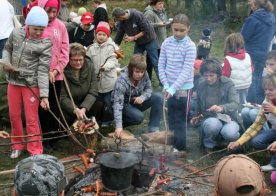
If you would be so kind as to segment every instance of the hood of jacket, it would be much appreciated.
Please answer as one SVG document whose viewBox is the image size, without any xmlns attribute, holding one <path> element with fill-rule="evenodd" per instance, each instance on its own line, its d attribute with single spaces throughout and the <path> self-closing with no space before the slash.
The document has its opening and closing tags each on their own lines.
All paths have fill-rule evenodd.
<svg viewBox="0 0 276 196">
<path fill-rule="evenodd" d="M 49 0 L 38 0 L 38 6 L 43 7 L 41 8 L 45 9 L 45 6 L 48 1 Z M 60 11 L 61 7 L 61 0 L 57 0 L 59 5 L 58 7 L 57 14 L 58 15 Z"/>
<path fill-rule="evenodd" d="M 225 55 L 236 58 L 240 60 L 246 59 L 245 58 L 245 53 L 246 55 L 245 49 L 240 49 L 242 50 L 239 50 L 237 54 L 229 52 Z"/>
<path fill-rule="evenodd" d="M 273 17 L 274 15 L 270 12 L 262 8 L 257 10 L 250 15 L 254 18 L 255 18 L 268 26 L 271 26 L 275 24 L 275 17 Z"/>
<path fill-rule="evenodd" d="M 154 6 L 149 5 L 145 8 L 144 13 L 145 13 L 149 11 L 155 12 L 155 13 L 159 14 L 160 13 L 164 13 L 165 11 L 164 7 L 162 10 L 158 10 L 153 7 Z"/>
</svg>

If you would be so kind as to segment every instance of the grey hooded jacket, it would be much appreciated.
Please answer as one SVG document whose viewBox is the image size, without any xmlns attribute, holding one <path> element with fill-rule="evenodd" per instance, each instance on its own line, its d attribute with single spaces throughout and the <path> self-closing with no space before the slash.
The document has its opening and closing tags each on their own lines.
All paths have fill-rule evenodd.
<svg viewBox="0 0 276 196">
<path fill-rule="evenodd" d="M 129 104 L 133 103 L 133 98 L 136 97 L 140 96 L 144 101 L 150 98 L 152 94 L 152 89 L 151 82 L 147 73 L 146 71 L 144 77 L 140 80 L 137 86 L 134 86 L 131 81 L 128 74 L 128 67 L 125 67 L 121 72 L 121 73 L 116 82 L 115 85 L 114 89 L 112 93 L 112 100 L 113 106 L 114 116 L 116 127 L 117 128 L 122 128 L 122 112 L 124 105 L 125 104 Z"/>
<path fill-rule="evenodd" d="M 39 87 L 40 93 L 40 97 L 48 97 L 49 89 L 49 78 L 48 74 L 50 65 L 52 43 L 49 38 L 41 39 L 27 39 L 26 36 L 25 26 L 20 28 L 15 28 L 11 34 L 5 46 L 3 53 L 3 61 L 12 64 L 19 72 L 11 72 L 6 74 L 7 80 L 10 84 L 21 86 L 26 86 Z"/>
</svg>

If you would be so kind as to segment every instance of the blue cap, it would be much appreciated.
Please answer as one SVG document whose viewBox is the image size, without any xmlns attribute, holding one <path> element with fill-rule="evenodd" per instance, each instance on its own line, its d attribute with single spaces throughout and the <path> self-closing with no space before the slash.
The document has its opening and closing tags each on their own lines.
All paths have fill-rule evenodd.
<svg viewBox="0 0 276 196">
<path fill-rule="evenodd" d="M 38 6 L 34 6 L 30 11 L 27 16 L 25 23 L 25 24 L 29 26 L 33 26 L 46 27 L 48 24 L 48 16 L 45 10 L 42 8 Z"/>
</svg>

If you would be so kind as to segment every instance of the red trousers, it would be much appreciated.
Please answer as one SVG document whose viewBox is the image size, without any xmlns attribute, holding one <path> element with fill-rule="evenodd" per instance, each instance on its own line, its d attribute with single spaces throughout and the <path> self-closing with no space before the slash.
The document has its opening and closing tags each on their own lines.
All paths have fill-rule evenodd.
<svg viewBox="0 0 276 196">
<path fill-rule="evenodd" d="M 24 105 L 24 109 L 26 122 L 26 126 L 27 134 L 30 135 L 34 134 L 37 135 L 41 133 L 39 126 L 38 110 L 39 104 L 39 100 L 34 96 L 33 91 L 39 98 L 39 88 L 35 87 L 32 87 L 33 92 L 27 87 L 8 84 L 8 99 L 9 111 L 12 133 L 11 131 L 11 136 L 24 136 L 22 121 L 21 116 L 22 104 Z M 42 141 L 38 141 L 34 142 L 27 142 L 27 150 L 31 155 L 42 154 L 43 150 Z M 19 144 L 13 144 L 12 147 L 13 150 L 23 150 L 25 146 L 24 142 Z M 20 137 L 18 138 L 12 138 L 11 141 L 12 143 L 23 142 L 25 141 L 25 138 Z M 40 140 L 43 138 L 40 136 L 33 136 L 31 137 L 26 137 L 26 141 L 36 140 Z"/>
</svg>

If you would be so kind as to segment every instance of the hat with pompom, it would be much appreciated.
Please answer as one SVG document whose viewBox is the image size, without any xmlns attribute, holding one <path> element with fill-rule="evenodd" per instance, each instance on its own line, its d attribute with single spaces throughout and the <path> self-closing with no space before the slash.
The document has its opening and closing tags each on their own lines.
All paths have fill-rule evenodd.
<svg viewBox="0 0 276 196">
<path fill-rule="evenodd" d="M 99 22 L 97 27 L 96 30 L 96 35 L 99 31 L 103 31 L 102 32 L 106 33 L 107 36 L 110 37 L 110 27 L 108 23 L 103 21 Z"/>
</svg>

